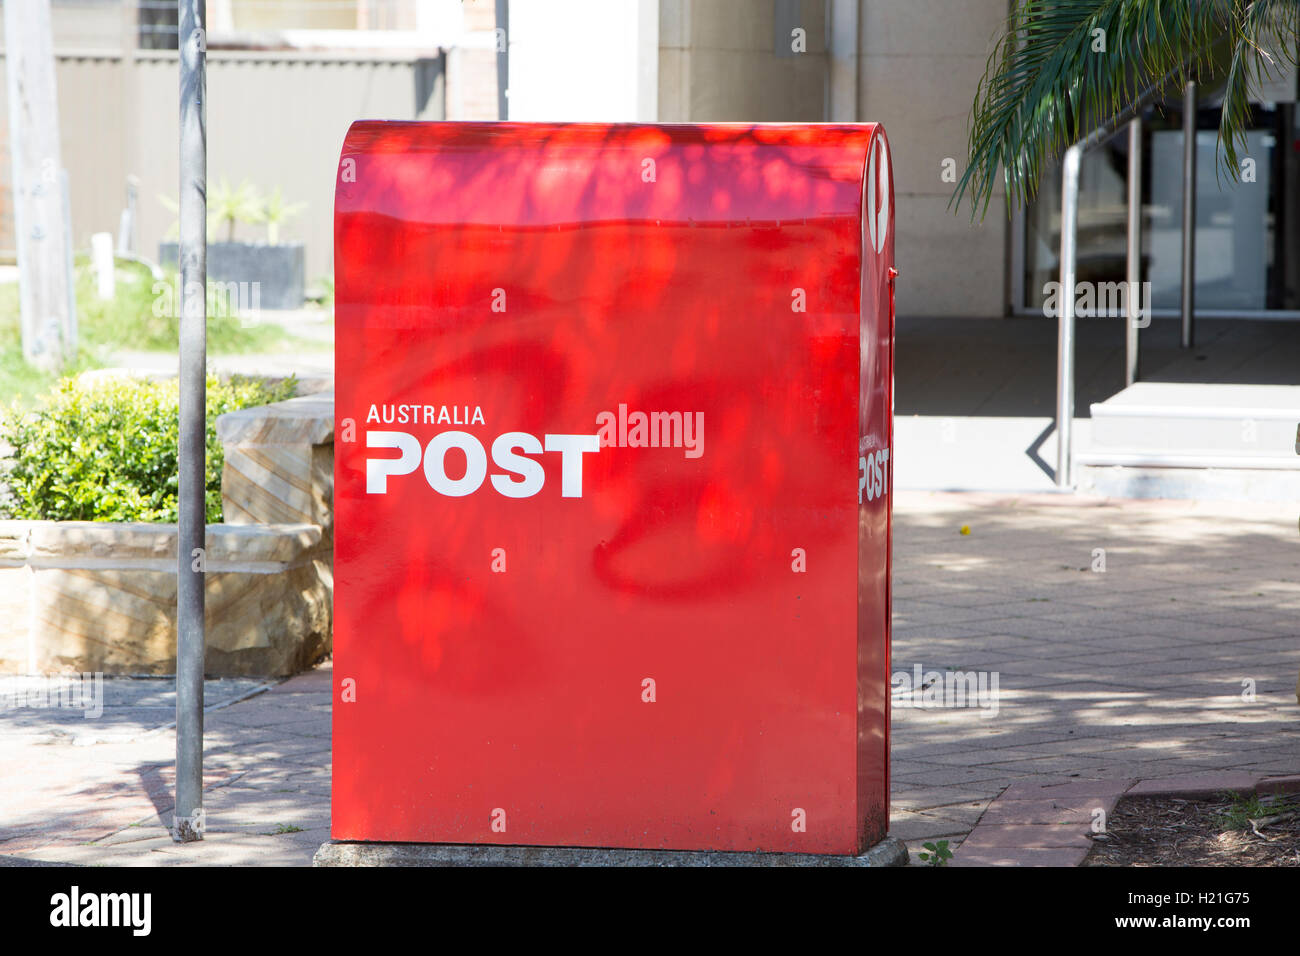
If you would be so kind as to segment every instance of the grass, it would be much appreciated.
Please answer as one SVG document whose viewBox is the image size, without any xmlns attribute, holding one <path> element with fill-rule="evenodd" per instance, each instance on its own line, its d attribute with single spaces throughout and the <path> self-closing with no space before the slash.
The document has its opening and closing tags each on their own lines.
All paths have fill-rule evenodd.
<svg viewBox="0 0 1300 956">
<path fill-rule="evenodd" d="M 1266 816 L 1269 812 L 1268 807 L 1260 801 L 1260 797 L 1256 794 L 1245 795 L 1233 792 L 1220 793 L 1220 798 L 1230 804 L 1218 817 L 1219 824 L 1227 830 L 1246 830 L 1250 828 L 1250 819 Z"/>
<path fill-rule="evenodd" d="M 173 351 L 178 347 L 179 313 L 177 273 L 166 269 L 162 280 L 154 280 L 149 270 L 139 264 L 119 264 L 115 298 L 101 301 L 96 294 L 94 274 L 86 267 L 77 269 L 77 306 L 79 331 L 87 347 L 126 348 L 150 351 Z M 285 344 L 288 335 L 278 325 L 252 324 L 245 328 L 237 316 L 210 314 L 206 325 L 208 350 L 215 354 L 235 354 L 274 349 Z"/>
<path fill-rule="evenodd" d="M 22 354 L 20 335 L 18 328 L 0 320 L 0 404 L 15 401 L 25 408 L 34 403 L 35 397 L 49 392 L 58 376 L 33 367 L 26 362 Z M 74 368 L 69 370 L 73 372 L 81 370 Z"/>
<path fill-rule="evenodd" d="M 295 825 L 278 824 L 274 830 L 261 834 L 264 835 L 275 835 L 302 832 L 303 828 Z"/>
<path fill-rule="evenodd" d="M 87 262 L 81 261 L 75 266 L 77 320 L 79 340 L 78 354 L 58 373 L 43 372 L 30 366 L 22 356 L 18 282 L 0 282 L 0 403 L 16 402 L 31 408 L 59 377 L 103 366 L 109 353 L 118 350 L 176 352 L 178 345 L 177 273 L 166 269 L 162 280 L 154 280 L 149 269 L 136 263 L 119 262 L 116 271 L 116 294 L 112 300 L 100 300 L 96 292 L 95 277 Z M 237 316 L 209 314 L 207 325 L 208 354 L 240 354 L 281 350 L 303 344 L 277 324 L 250 323 L 246 327 Z"/>
</svg>

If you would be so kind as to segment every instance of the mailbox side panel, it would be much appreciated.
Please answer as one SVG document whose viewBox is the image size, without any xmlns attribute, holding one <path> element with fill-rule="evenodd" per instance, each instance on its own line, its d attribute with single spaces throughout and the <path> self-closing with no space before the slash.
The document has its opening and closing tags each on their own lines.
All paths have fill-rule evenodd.
<svg viewBox="0 0 1300 956">
<path fill-rule="evenodd" d="M 866 158 L 862 197 L 862 283 L 859 421 L 859 542 L 858 623 L 859 657 L 858 800 L 862 823 L 861 846 L 870 846 L 886 836 L 889 820 L 890 651 L 892 570 L 894 304 L 894 222 L 892 164 L 884 129 L 876 125 Z"/>
<path fill-rule="evenodd" d="M 863 432 L 863 171 L 872 127 L 654 127 L 364 123 L 349 132 L 336 193 L 336 432 L 356 431 L 336 452 L 336 601 L 333 832 L 336 839 L 854 853 L 862 846 L 863 730 L 882 735 L 879 694 L 862 694 L 863 673 L 876 675 L 883 650 L 862 630 L 863 527 L 876 531 L 883 511 L 854 505 L 852 493 Z"/>
</svg>

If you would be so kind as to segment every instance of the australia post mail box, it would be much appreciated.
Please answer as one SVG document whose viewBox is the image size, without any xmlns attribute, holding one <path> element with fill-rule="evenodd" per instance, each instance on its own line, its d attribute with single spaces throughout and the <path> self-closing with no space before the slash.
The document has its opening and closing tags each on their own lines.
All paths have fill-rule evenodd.
<svg viewBox="0 0 1300 956">
<path fill-rule="evenodd" d="M 856 853 L 885 836 L 888 800 L 893 205 L 890 153 L 879 125 L 633 125 L 359 122 L 347 133 L 336 180 L 336 611 L 332 833 L 339 840 Z"/>
</svg>

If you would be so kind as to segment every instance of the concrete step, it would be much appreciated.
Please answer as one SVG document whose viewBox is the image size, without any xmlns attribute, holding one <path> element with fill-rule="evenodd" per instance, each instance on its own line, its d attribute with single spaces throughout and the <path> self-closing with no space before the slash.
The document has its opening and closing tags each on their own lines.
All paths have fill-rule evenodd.
<svg viewBox="0 0 1300 956">
<path fill-rule="evenodd" d="M 1132 385 L 1104 402 L 1091 404 L 1092 429 L 1088 442 L 1077 449 L 1077 460 L 1081 465 L 1168 468 L 1258 469 L 1300 471 L 1300 457 L 1297 453 L 1297 428 L 1300 421 L 1300 386 L 1162 383 L 1146 382 Z"/>
<path fill-rule="evenodd" d="M 1079 462 L 1075 473 L 1079 492 L 1117 498 L 1150 498 L 1294 503 L 1300 506 L 1300 470 L 1277 468 L 1149 467 L 1087 464 Z"/>
</svg>

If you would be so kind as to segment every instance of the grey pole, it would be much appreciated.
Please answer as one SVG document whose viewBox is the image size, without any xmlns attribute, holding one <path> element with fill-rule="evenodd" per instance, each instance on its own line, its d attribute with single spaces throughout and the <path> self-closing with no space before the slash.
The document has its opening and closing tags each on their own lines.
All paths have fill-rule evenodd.
<svg viewBox="0 0 1300 956">
<path fill-rule="evenodd" d="M 1056 426 L 1058 442 L 1055 482 L 1058 487 L 1072 487 L 1072 422 L 1074 407 L 1074 350 L 1077 214 L 1080 163 L 1084 150 L 1083 143 L 1076 143 L 1065 151 L 1062 168 L 1062 202 L 1058 310 L 1058 384 Z"/>
<path fill-rule="evenodd" d="M 1194 346 L 1195 261 L 1196 187 L 1196 123 L 1197 101 L 1196 83 L 1188 81 L 1185 87 L 1183 118 L 1183 136 L 1184 156 L 1182 210 L 1181 345 L 1186 349 Z"/>
<path fill-rule="evenodd" d="M 205 0 L 179 0 L 180 108 L 180 350 L 178 533 L 176 720 L 176 795 L 173 840 L 187 842 L 203 839 L 204 822 L 202 802 L 203 714 L 205 635 L 204 609 L 205 557 L 206 247 Z"/>
<path fill-rule="evenodd" d="M 1141 175 L 1143 156 L 1142 123 L 1140 117 L 1129 121 L 1129 145 L 1127 179 L 1128 195 L 1127 248 L 1126 274 L 1127 290 L 1126 302 L 1125 375 L 1126 386 L 1134 384 L 1139 378 L 1139 307 L 1141 300 Z"/>
</svg>

